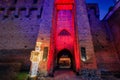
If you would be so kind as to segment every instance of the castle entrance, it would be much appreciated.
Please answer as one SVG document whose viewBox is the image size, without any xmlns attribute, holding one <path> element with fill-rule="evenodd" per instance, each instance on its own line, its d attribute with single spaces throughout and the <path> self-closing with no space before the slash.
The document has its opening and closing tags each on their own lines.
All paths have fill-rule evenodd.
<svg viewBox="0 0 120 80">
<path fill-rule="evenodd" d="M 73 60 L 72 55 L 70 51 L 66 49 L 65 49 L 63 50 L 62 50 L 58 53 L 57 58 L 57 69 L 69 69 L 73 68 Z"/>
<path fill-rule="evenodd" d="M 53 74 L 56 68 L 57 69 L 71 69 L 76 71 L 77 73 L 80 69 L 80 56 L 79 49 L 76 32 L 75 19 L 75 9 L 76 11 L 74 4 L 74 0 L 56 0 L 55 3 L 54 14 L 53 19 L 53 23 L 51 31 L 50 46 L 49 54 L 48 56 L 47 69 L 49 74 Z"/>
</svg>

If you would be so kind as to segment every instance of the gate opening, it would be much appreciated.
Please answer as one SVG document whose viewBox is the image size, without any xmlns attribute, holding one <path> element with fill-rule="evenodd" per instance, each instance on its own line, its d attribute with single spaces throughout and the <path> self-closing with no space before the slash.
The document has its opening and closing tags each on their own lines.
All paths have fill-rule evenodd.
<svg viewBox="0 0 120 80">
<path fill-rule="evenodd" d="M 58 53 L 57 58 L 57 69 L 72 69 L 73 67 L 73 59 L 72 55 L 70 51 L 66 49 L 65 49 L 63 50 L 62 50 Z"/>
</svg>

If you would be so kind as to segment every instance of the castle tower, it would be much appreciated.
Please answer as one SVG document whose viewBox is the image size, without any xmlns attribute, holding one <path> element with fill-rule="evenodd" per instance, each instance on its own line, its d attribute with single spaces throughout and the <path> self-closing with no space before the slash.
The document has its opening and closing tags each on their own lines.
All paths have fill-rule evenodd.
<svg viewBox="0 0 120 80">
<path fill-rule="evenodd" d="M 42 16 L 42 20 L 40 25 L 39 32 L 37 40 L 37 42 L 42 42 L 43 46 L 43 51 L 46 46 L 48 49 L 47 54 L 48 54 L 46 58 L 47 64 L 47 70 L 49 74 L 55 73 L 54 72 L 55 70 L 59 68 L 72 68 L 74 71 L 79 72 L 80 70 L 88 68 L 89 69 L 96 69 L 96 60 L 95 58 L 93 45 L 91 32 L 89 23 L 88 16 L 86 8 L 86 5 L 84 0 L 54 0 L 48 1 L 50 0 L 45 0 L 43 7 L 44 7 Z M 68 65 L 64 63 L 68 63 L 70 65 Z M 44 56 L 44 53 L 43 54 Z"/>
<path fill-rule="evenodd" d="M 77 40 L 77 36 L 75 32 L 76 32 L 75 28 L 74 25 L 75 27 L 74 21 L 75 23 L 74 19 L 75 9 L 74 0 L 56 0 L 54 4 L 54 11 L 53 20 L 51 40 L 50 53 L 48 57 L 48 71 L 54 70 L 54 68 L 59 67 L 57 68 L 64 67 L 66 66 L 62 66 L 62 65 L 66 65 L 65 63 L 66 63 L 70 64 L 68 65 L 66 67 L 73 68 L 77 71 L 81 70 L 80 69 L 80 54 L 78 49 Z"/>
</svg>

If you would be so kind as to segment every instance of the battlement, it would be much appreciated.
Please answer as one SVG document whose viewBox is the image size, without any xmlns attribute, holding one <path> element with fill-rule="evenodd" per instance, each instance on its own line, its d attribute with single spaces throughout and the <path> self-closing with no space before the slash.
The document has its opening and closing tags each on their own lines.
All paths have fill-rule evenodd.
<svg viewBox="0 0 120 80">
<path fill-rule="evenodd" d="M 44 0 L 0 0 L 0 6 L 8 7 L 11 6 L 17 6 L 18 7 L 23 6 L 27 6 L 28 7 L 32 5 L 40 6 L 40 4 L 43 4 Z"/>
<path fill-rule="evenodd" d="M 23 17 L 27 17 L 27 18 L 32 16 L 33 18 L 33 16 L 37 18 L 41 18 L 41 16 L 43 9 L 44 0 L 28 0 L 30 1 L 26 0 L 1 0 L 0 3 L 0 18 L 4 19 L 10 17 L 18 18 L 22 16 Z"/>
<path fill-rule="evenodd" d="M 99 8 L 97 3 L 87 3 L 87 9 L 89 14 L 89 11 L 93 10 L 95 15 L 97 16 L 95 17 L 99 18 L 100 14 L 99 13 Z"/>
</svg>

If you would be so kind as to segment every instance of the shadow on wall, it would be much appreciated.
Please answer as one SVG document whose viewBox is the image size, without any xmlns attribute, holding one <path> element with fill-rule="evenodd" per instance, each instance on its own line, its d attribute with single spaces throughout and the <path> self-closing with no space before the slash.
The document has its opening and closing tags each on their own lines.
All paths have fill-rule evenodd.
<svg viewBox="0 0 120 80">
<path fill-rule="evenodd" d="M 21 67 L 21 64 L 19 63 L 0 63 L 0 80 L 15 80 L 15 78 L 19 72 Z"/>
<path fill-rule="evenodd" d="M 17 49 L 19 50 L 15 49 L 11 49 L 13 50 L 0 50 L 0 63 L 17 63 L 21 64 L 21 68 L 20 66 L 21 69 L 19 70 L 28 71 L 29 71 L 30 67 L 30 54 L 33 49 Z"/>
</svg>

